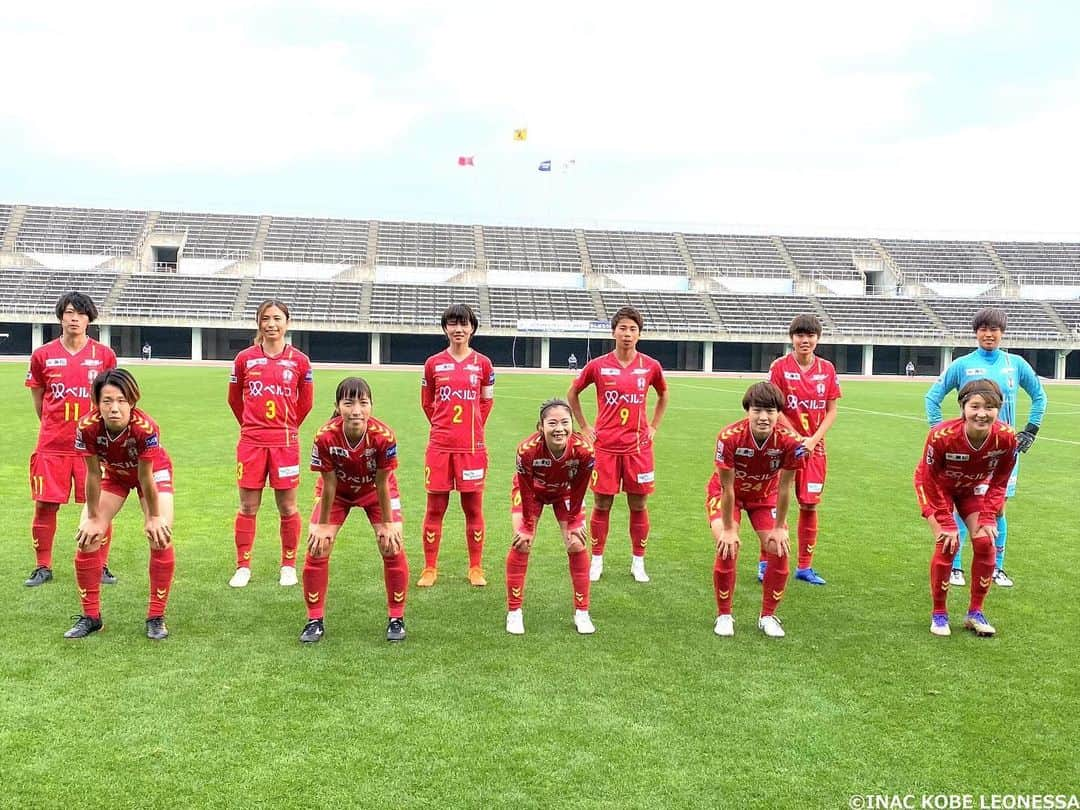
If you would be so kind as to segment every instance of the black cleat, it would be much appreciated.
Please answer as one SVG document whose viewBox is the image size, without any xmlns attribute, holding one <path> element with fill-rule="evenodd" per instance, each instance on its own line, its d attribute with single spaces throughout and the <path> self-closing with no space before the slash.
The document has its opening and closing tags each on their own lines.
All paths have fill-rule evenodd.
<svg viewBox="0 0 1080 810">
<path fill-rule="evenodd" d="M 323 619 L 313 619 L 308 621 L 299 637 L 300 642 L 305 643 L 314 643 L 319 641 L 324 635 Z"/>
<path fill-rule="evenodd" d="M 89 635 L 102 629 L 103 623 L 100 617 L 92 617 L 84 615 L 75 616 L 76 621 L 75 625 L 63 635 L 68 639 L 80 639 Z"/>
<path fill-rule="evenodd" d="M 109 569 L 107 565 L 102 568 L 101 584 L 108 585 L 113 585 L 117 584 L 117 578 Z"/>
<path fill-rule="evenodd" d="M 146 621 L 146 633 L 148 639 L 155 640 L 162 640 L 168 637 L 169 632 L 165 622 L 164 616 L 149 617 Z"/>
<path fill-rule="evenodd" d="M 25 587 L 37 587 L 53 579 L 53 574 L 50 568 L 45 566 L 38 566 L 24 582 Z"/>
<path fill-rule="evenodd" d="M 387 641 L 394 642 L 404 641 L 406 638 L 406 633 L 405 624 L 403 618 L 397 618 L 391 617 L 388 623 L 386 636 Z"/>
</svg>

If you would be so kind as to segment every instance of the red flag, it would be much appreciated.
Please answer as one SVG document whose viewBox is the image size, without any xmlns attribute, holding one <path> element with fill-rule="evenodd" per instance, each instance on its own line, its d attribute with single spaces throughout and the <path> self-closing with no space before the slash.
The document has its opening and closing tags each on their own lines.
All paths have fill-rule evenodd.
<svg viewBox="0 0 1080 810">
<path fill-rule="evenodd" d="M 458 156 L 458 166 L 474 166 L 474 156 Z"/>
</svg>

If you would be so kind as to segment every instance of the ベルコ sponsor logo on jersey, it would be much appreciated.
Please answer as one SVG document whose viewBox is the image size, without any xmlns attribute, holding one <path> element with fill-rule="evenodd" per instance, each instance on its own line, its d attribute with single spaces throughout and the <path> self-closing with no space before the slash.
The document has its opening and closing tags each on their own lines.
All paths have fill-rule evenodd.
<svg viewBox="0 0 1080 810">
<path fill-rule="evenodd" d="M 62 383 L 50 383 L 50 391 L 52 398 L 58 400 L 63 399 L 67 396 L 71 396 L 85 399 L 89 399 L 91 395 L 90 389 L 85 386 L 67 386 Z"/>
<path fill-rule="evenodd" d="M 291 387 L 272 383 L 265 383 L 260 380 L 249 380 L 248 387 L 249 396 L 254 397 L 260 397 L 265 394 L 271 396 L 278 396 L 288 398 L 293 397 L 293 390 Z"/>
</svg>

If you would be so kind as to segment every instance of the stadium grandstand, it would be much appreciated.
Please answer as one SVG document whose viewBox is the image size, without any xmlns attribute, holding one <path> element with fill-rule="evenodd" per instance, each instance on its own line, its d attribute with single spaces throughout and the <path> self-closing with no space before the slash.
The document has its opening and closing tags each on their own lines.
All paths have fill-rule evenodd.
<svg viewBox="0 0 1080 810">
<path fill-rule="evenodd" d="M 898 375 L 910 359 L 920 374 L 937 374 L 958 349 L 972 346 L 970 317 L 980 306 L 999 305 L 1009 314 L 1007 346 L 1025 355 L 1042 376 L 1080 379 L 1080 244 L 621 231 L 310 218 L 289 216 L 96 209 L 0 203 L 0 353 L 23 356 L 58 332 L 52 308 L 60 294 L 74 288 L 91 294 L 102 313 L 96 328 L 121 356 L 136 357 L 144 341 L 153 344 L 155 358 L 228 359 L 251 340 L 255 307 L 267 297 L 282 299 L 293 311 L 292 337 L 315 361 L 396 364 L 418 363 L 443 344 L 438 315 L 452 301 L 475 306 L 482 321 L 478 345 L 501 367 L 559 368 L 571 352 L 584 359 L 610 348 L 609 317 L 626 303 L 643 311 L 647 325 L 642 348 L 672 370 L 761 372 L 786 348 L 788 322 L 799 312 L 817 313 L 825 328 L 821 353 L 843 373 Z"/>
</svg>

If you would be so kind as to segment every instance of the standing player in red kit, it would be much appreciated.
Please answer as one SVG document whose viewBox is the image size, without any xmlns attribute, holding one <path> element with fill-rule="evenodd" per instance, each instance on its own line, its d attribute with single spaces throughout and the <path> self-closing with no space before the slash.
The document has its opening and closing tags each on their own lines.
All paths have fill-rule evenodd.
<svg viewBox="0 0 1080 810">
<path fill-rule="evenodd" d="M 312 408 L 313 400 L 312 370 L 308 357 L 285 341 L 289 320 L 289 308 L 279 300 L 267 299 L 258 306 L 256 317 L 258 328 L 255 344 L 237 354 L 229 385 L 228 402 L 240 426 L 240 436 L 237 448 L 237 475 L 241 506 L 235 520 L 236 570 L 229 583 L 231 587 L 244 588 L 251 579 L 251 558 L 256 532 L 256 519 L 267 480 L 273 490 L 280 518 L 281 562 L 279 583 L 283 586 L 297 585 L 296 556 L 302 524 L 296 501 L 299 473 L 298 429 Z"/>
<path fill-rule="evenodd" d="M 993 380 L 979 379 L 963 384 L 958 396 L 962 417 L 937 424 L 928 434 L 922 458 L 915 472 L 914 483 L 921 511 L 935 540 L 935 549 L 930 568 L 930 581 L 933 604 L 931 634 L 942 636 L 950 635 L 947 600 L 952 562 L 959 543 L 954 511 L 963 519 L 972 540 L 974 554 L 969 607 L 963 626 L 981 636 L 993 636 L 996 631 L 983 614 L 983 602 L 993 580 L 998 516 L 1004 506 L 1008 482 L 1017 458 L 1018 441 L 1014 428 L 997 419 L 1002 403 L 1002 390 Z"/>
<path fill-rule="evenodd" d="M 464 515 L 469 562 L 468 581 L 473 586 L 486 586 L 482 562 L 485 528 L 483 512 L 483 493 L 488 463 L 484 434 L 485 425 L 493 406 L 495 375 L 490 359 L 471 348 L 470 342 L 478 327 L 478 318 L 469 306 L 456 303 L 442 313 L 441 324 L 449 342 L 447 349 L 426 359 L 421 384 L 421 406 L 430 424 L 429 440 L 425 455 L 425 485 L 427 500 L 423 526 L 423 546 L 425 561 L 418 587 L 434 586 L 438 572 L 437 566 L 444 517 L 452 490 L 458 490 Z"/>
<path fill-rule="evenodd" d="M 808 453 L 805 467 L 796 473 L 796 497 L 799 503 L 798 538 L 798 556 L 795 578 L 813 585 L 825 585 L 826 581 L 812 568 L 813 554 L 817 544 L 818 528 L 817 506 L 820 501 L 826 478 L 827 463 L 824 438 L 837 417 L 837 401 L 841 396 L 838 378 L 833 363 L 814 355 L 822 332 L 822 323 L 814 314 L 801 314 L 792 320 L 789 331 L 794 351 L 773 362 L 770 368 L 770 379 L 785 395 L 783 413 L 792 428 L 802 436 L 802 442 Z M 763 557 L 759 562 L 759 582 L 762 578 L 766 564 Z"/>
<path fill-rule="evenodd" d="M 643 326 L 643 318 L 635 308 L 627 306 L 618 309 L 610 321 L 616 348 L 612 351 L 587 363 L 569 389 L 567 399 L 583 434 L 595 442 L 596 462 L 592 480 L 594 505 L 590 519 L 590 532 L 592 548 L 591 581 L 598 581 L 603 572 L 603 556 L 610 527 L 610 513 L 616 494 L 625 491 L 629 513 L 629 533 L 632 545 L 631 572 L 637 582 L 650 582 L 644 564 L 650 525 L 646 502 L 655 485 L 653 439 L 661 423 L 668 401 L 667 385 L 659 362 L 636 350 Z M 590 427 L 584 417 L 578 393 L 590 385 L 596 386 L 597 412 L 595 424 Z M 647 417 L 647 393 L 651 386 L 658 394 L 651 422 Z"/>
<path fill-rule="evenodd" d="M 589 554 L 586 538 L 583 502 L 596 457 L 592 445 L 584 436 L 573 431 L 572 415 L 568 403 L 561 399 L 551 399 L 541 405 L 537 430 L 518 446 L 515 473 L 511 490 L 512 543 L 506 563 L 508 613 L 506 623 L 507 632 L 516 635 L 524 634 L 522 606 L 529 555 L 535 535 L 537 522 L 545 504 L 552 505 L 567 551 L 573 591 L 574 623 L 579 634 L 591 634 L 596 631 L 589 615 Z"/>
<path fill-rule="evenodd" d="M 792 483 L 807 454 L 799 436 L 778 422 L 783 404 L 783 396 L 779 388 L 767 381 L 752 385 L 741 400 L 748 417 L 726 427 L 716 437 L 715 470 L 706 487 L 706 512 L 717 548 L 713 574 L 718 613 L 713 632 L 720 636 L 733 636 L 732 599 L 735 586 L 735 569 L 740 541 L 738 533 L 741 511 L 745 510 L 767 556 L 759 627 L 768 637 L 783 637 L 785 633 L 775 612 L 784 593 L 789 572 L 789 541 L 786 523 Z"/>
<path fill-rule="evenodd" d="M 77 422 L 91 412 L 91 385 L 99 374 L 116 366 L 116 357 L 112 349 L 87 336 L 87 328 L 99 315 L 90 296 L 74 291 L 61 296 L 54 309 L 62 328 L 61 337 L 43 345 L 33 352 L 25 384 L 31 391 L 34 407 L 40 423 L 37 446 L 30 458 L 30 495 L 35 504 L 31 530 L 37 565 L 24 584 L 28 587 L 39 586 L 52 579 L 52 555 L 59 505 L 67 503 L 73 487 L 75 503 L 85 503 L 85 465 L 73 446 Z M 108 541 L 107 535 L 103 542 L 105 558 L 102 573 L 103 584 L 114 584 L 116 580 L 107 567 Z"/>
<path fill-rule="evenodd" d="M 324 613 L 329 574 L 329 559 L 337 536 L 351 509 L 355 507 L 365 510 L 374 531 L 383 563 L 388 612 L 387 641 L 405 641 L 404 613 L 409 573 L 402 538 L 402 520 L 399 494 L 394 471 L 397 466 L 397 445 L 394 433 L 387 425 L 371 416 L 373 399 L 370 386 L 362 378 L 350 377 L 341 381 L 336 389 L 334 417 L 316 433 L 309 467 L 321 475 L 315 490 L 317 502 L 311 517 L 307 554 L 303 572 L 303 581 L 308 620 L 300 636 L 301 643 L 318 642 L 324 634 Z"/>
<path fill-rule="evenodd" d="M 73 446 L 84 458 L 86 473 L 86 493 L 87 515 L 78 527 L 75 566 L 82 611 L 75 624 L 64 636 L 70 639 L 82 638 L 103 628 L 100 606 L 100 584 L 103 567 L 102 544 L 111 522 L 124 505 L 131 491 L 136 490 L 145 519 L 144 530 L 150 546 L 149 576 L 150 593 L 146 626 L 147 638 L 161 640 L 169 636 L 164 617 L 175 566 L 172 538 L 174 481 L 170 458 L 161 444 L 159 428 L 148 415 L 136 407 L 140 397 L 139 387 L 131 374 L 123 369 L 112 369 L 99 375 L 93 383 L 92 394 L 95 410 L 79 422 Z"/>
</svg>

